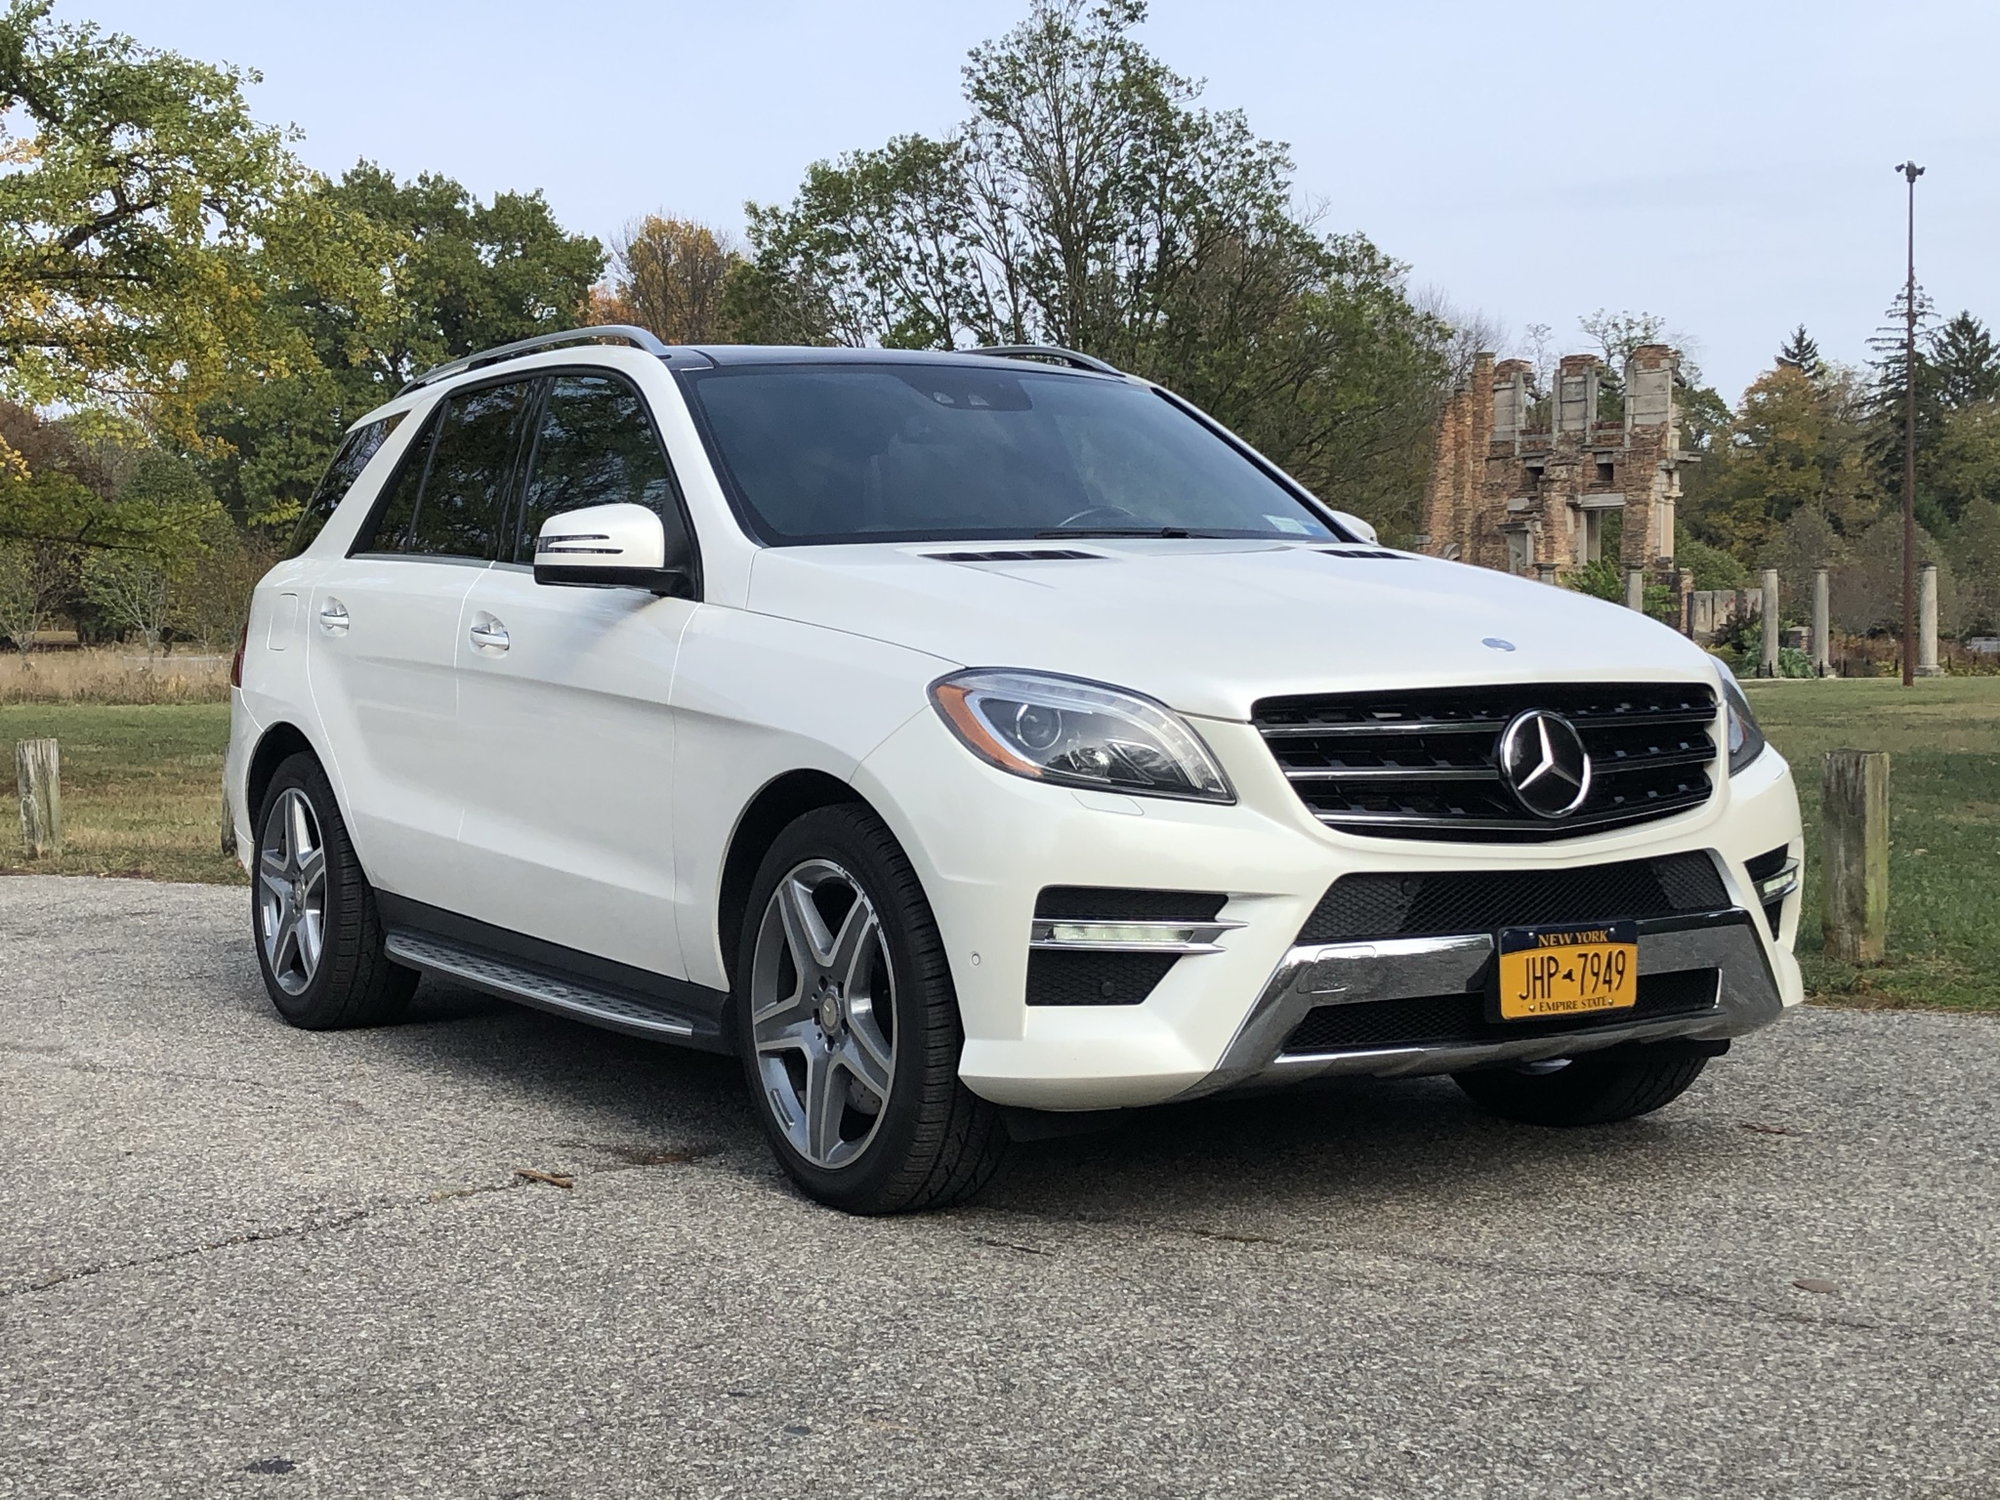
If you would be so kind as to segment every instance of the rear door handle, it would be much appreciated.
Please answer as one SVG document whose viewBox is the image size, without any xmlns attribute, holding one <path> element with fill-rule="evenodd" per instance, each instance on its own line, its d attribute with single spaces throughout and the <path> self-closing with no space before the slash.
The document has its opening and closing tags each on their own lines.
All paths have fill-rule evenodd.
<svg viewBox="0 0 2000 1500">
<path fill-rule="evenodd" d="M 344 604 L 336 598 L 329 598 L 323 603 L 319 613 L 319 618 L 322 629 L 331 634 L 346 634 L 350 626 L 350 616 Z"/>
<path fill-rule="evenodd" d="M 482 612 L 475 616 L 469 630 L 469 638 L 475 647 L 496 652 L 504 652 L 509 649 L 510 641 L 508 633 L 503 623 L 493 616 Z"/>
</svg>

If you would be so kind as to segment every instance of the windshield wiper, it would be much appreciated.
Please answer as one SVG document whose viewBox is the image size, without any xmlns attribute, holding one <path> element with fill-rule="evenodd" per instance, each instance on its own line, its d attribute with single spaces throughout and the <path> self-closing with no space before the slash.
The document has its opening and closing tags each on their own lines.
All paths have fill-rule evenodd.
<svg viewBox="0 0 2000 1500">
<path fill-rule="evenodd" d="M 1035 539 L 1059 539 L 1069 537 L 1098 538 L 1133 538 L 1182 539 L 1205 536 L 1206 534 L 1179 527 L 1166 526 L 1150 528 L 1060 528 L 1035 532 Z"/>
</svg>

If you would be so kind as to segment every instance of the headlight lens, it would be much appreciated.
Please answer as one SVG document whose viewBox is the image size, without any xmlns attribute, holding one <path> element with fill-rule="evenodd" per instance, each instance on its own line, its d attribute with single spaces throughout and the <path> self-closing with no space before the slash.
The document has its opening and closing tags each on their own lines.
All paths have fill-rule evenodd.
<svg viewBox="0 0 2000 1500">
<path fill-rule="evenodd" d="M 1766 748 L 1766 741 L 1740 683 L 1726 663 L 1718 662 L 1723 685 L 1730 773 L 1734 776 L 1746 770 Z"/>
<path fill-rule="evenodd" d="M 931 686 L 931 700 L 948 726 L 969 749 L 993 765 L 1017 775 L 1068 786 L 1226 803 L 1235 797 L 1221 769 L 1192 727 L 1170 710 L 1148 698 L 1089 681 L 1039 673 L 981 669 L 944 678 Z"/>
</svg>

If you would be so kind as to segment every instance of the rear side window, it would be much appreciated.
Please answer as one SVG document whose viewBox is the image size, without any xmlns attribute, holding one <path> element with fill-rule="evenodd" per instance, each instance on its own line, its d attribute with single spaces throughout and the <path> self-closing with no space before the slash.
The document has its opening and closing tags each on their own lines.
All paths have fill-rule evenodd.
<svg viewBox="0 0 2000 1500">
<path fill-rule="evenodd" d="M 367 465 L 402 421 L 406 413 L 398 412 L 351 430 L 344 438 L 299 517 L 288 556 L 298 556 L 315 540 Z"/>
<path fill-rule="evenodd" d="M 359 550 L 429 556 L 486 559 L 493 557 L 501 519 L 507 507 L 522 414 L 531 388 L 526 381 L 462 391 L 447 398 L 426 434 L 414 444 L 377 514 L 372 533 Z"/>
<path fill-rule="evenodd" d="M 669 465 L 638 392 L 619 378 L 595 375 L 564 375 L 554 380 L 540 425 L 515 544 L 514 561 L 531 564 L 539 529 L 553 515 L 590 506 L 623 502 L 644 505 L 660 515 L 667 529 L 669 561 L 686 552 L 684 527 Z"/>
</svg>

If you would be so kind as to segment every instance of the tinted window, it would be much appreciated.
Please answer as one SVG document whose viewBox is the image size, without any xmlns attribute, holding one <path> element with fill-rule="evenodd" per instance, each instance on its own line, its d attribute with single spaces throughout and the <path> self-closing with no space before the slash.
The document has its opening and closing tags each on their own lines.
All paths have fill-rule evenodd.
<svg viewBox="0 0 2000 1500">
<path fill-rule="evenodd" d="M 296 556 L 304 551 L 316 538 L 366 466 L 401 422 L 407 413 L 399 412 L 354 429 L 346 435 L 301 513 L 293 538 L 289 555 Z"/>
<path fill-rule="evenodd" d="M 591 506 L 623 502 L 643 505 L 661 515 L 667 529 L 670 561 L 683 527 L 669 467 L 638 392 L 613 376 L 559 376 L 553 383 L 539 429 L 514 560 L 532 563 L 534 542 L 543 523 L 556 514 Z"/>
<path fill-rule="evenodd" d="M 407 542 L 399 550 L 430 556 L 492 558 L 518 438 L 518 420 L 530 387 L 525 381 L 462 392 L 450 397 L 442 415 Z"/>
<path fill-rule="evenodd" d="M 941 365 L 856 363 L 852 365 L 724 368 L 683 375 L 722 467 L 758 531 L 774 542 L 1024 537 L 1047 533 L 1173 533 L 1241 537 L 1332 537 L 1326 519 L 1224 438 L 1153 391 L 1124 381 L 1056 372 Z"/>
<path fill-rule="evenodd" d="M 360 552 L 392 552 L 405 550 L 419 495 L 437 434 L 440 412 L 434 411 L 425 428 L 411 442 L 377 506 L 370 525 L 357 538 L 354 550 Z"/>
</svg>

